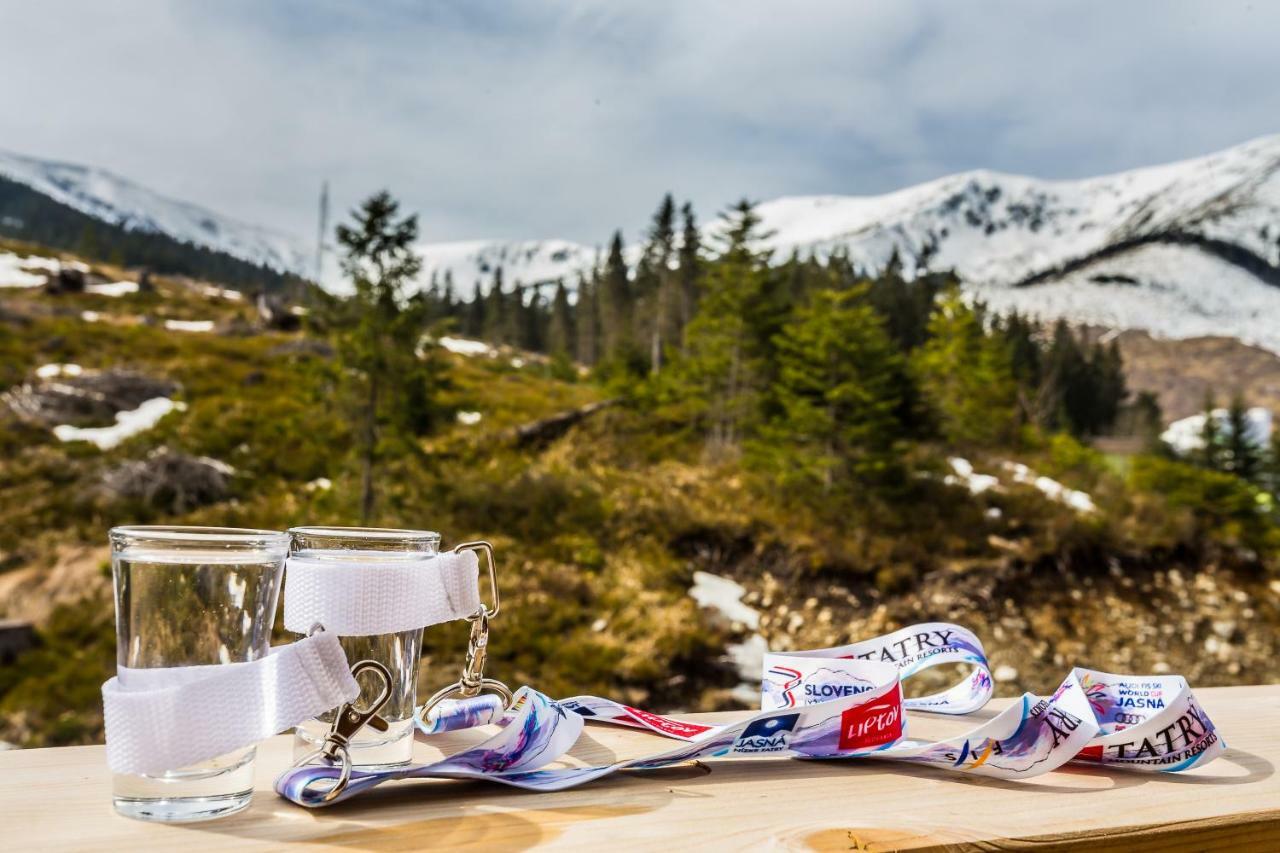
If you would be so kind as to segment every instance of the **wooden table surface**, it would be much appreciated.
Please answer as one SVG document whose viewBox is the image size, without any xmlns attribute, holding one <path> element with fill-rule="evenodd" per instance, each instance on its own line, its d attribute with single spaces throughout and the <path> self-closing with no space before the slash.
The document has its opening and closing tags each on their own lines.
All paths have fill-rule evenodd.
<svg viewBox="0 0 1280 853">
<path fill-rule="evenodd" d="M 843 850 L 941 849 L 1057 849 L 1083 842 L 1090 850 L 1201 850 L 1217 847 L 1280 850 L 1280 690 L 1279 686 L 1200 689 L 1196 693 L 1231 749 L 1219 760 L 1181 775 L 1143 774 L 1070 767 L 1026 782 L 1003 782 L 884 762 L 801 761 L 775 758 L 715 760 L 657 771 L 624 773 L 566 792 L 533 794 L 478 782 L 412 781 L 389 784 L 348 803 L 315 812 L 296 807 L 273 795 L 271 780 L 290 761 L 291 737 L 275 737 L 259 748 L 257 791 L 251 808 L 230 818 L 188 825 L 153 825 L 116 816 L 110 804 L 110 779 L 102 746 L 0 752 L 0 849 L 172 851 L 305 847 L 310 849 L 395 851 L 434 848 L 521 850 L 537 846 L 579 850 L 798 849 Z M 590 764 L 651 753 L 671 743 L 639 732 L 590 725 L 572 755 Z M 911 736 L 929 738 L 962 731 L 1009 704 L 997 699 L 979 714 L 959 719 L 911 713 Z M 445 736 L 448 752 L 479 737 L 479 731 Z M 432 747 L 418 744 L 421 759 L 438 754 Z M 733 715 L 689 715 L 701 719 L 724 719 Z"/>
</svg>

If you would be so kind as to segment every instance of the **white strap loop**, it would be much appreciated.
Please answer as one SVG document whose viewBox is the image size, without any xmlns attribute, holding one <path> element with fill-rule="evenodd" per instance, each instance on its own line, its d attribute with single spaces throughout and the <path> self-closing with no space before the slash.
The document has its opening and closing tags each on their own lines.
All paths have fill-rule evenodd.
<svg viewBox="0 0 1280 853">
<path fill-rule="evenodd" d="M 321 632 L 289 645 L 273 648 L 267 657 L 249 663 L 149 669 L 120 668 L 119 674 L 102 685 L 108 765 L 117 773 L 157 774 L 213 759 L 257 742 L 355 698 L 360 692 L 335 633 Z"/>
<path fill-rule="evenodd" d="M 473 616 L 481 609 L 478 576 L 478 557 L 473 551 L 444 553 L 424 559 L 373 561 L 363 564 L 355 561 L 323 559 L 294 555 L 286 563 L 284 622 L 285 629 L 304 634 L 317 624 L 340 636 L 364 636 L 400 632 Z"/>
</svg>

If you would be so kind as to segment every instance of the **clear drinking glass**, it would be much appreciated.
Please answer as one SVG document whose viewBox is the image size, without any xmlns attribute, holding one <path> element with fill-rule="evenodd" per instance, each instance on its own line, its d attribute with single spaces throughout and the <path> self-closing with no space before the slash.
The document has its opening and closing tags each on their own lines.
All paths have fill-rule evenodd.
<svg viewBox="0 0 1280 853">
<path fill-rule="evenodd" d="M 344 637 L 339 639 L 349 661 L 374 660 L 386 666 L 392 678 L 390 697 L 379 713 L 388 723 L 387 731 L 381 733 L 366 725 L 352 740 L 349 749 L 353 765 L 366 768 L 386 768 L 406 765 L 412 760 L 413 740 L 413 717 L 416 701 L 416 687 L 423 629 L 419 628 L 390 634 Z M 420 563 L 423 571 L 435 571 L 431 561 L 439 554 L 440 535 L 432 531 L 346 527 L 301 527 L 290 529 L 290 564 L 302 561 L 334 561 L 355 571 L 390 561 Z M 324 740 L 333 719 L 333 711 L 296 727 L 295 754 L 299 758 L 316 750 Z M 370 672 L 357 677 L 362 690 L 357 704 L 367 707 L 381 691 L 381 681 Z"/>
<path fill-rule="evenodd" d="M 118 678 L 122 689 L 147 686 L 155 675 L 144 670 L 229 664 L 256 660 L 268 654 L 288 543 L 287 535 L 274 531 L 211 527 L 129 526 L 110 530 L 116 613 Z M 252 797 L 255 747 L 250 747 L 197 764 L 154 775 L 113 774 L 113 799 L 116 810 L 129 817 L 158 821 L 195 821 L 231 814 L 248 806 Z"/>
</svg>

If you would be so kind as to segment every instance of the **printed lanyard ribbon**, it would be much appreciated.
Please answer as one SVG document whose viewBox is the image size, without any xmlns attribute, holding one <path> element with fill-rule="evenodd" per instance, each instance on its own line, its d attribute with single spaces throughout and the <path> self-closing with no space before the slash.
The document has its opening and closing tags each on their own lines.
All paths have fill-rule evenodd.
<svg viewBox="0 0 1280 853">
<path fill-rule="evenodd" d="M 387 770 L 364 770 L 324 763 L 291 768 L 276 780 L 276 792 L 301 806 L 316 807 L 342 801 L 389 780 L 412 778 L 482 779 L 534 791 L 562 790 L 626 769 L 656 769 L 699 759 L 763 754 L 810 759 L 876 758 L 923 764 L 949 771 L 1008 779 L 1028 779 L 1075 761 L 1142 771 L 1180 771 L 1209 762 L 1226 748 L 1182 677 L 1117 675 L 1076 668 L 1050 697 L 1028 695 L 966 734 L 934 742 L 907 739 L 906 708 L 955 715 L 981 709 L 993 692 L 989 666 L 980 641 L 971 632 L 947 623 L 927 623 L 846 647 L 772 654 L 765 656 L 761 712 L 727 725 L 708 725 L 654 714 L 599 697 L 582 696 L 556 701 L 529 687 L 521 687 L 505 714 L 492 698 L 465 699 L 417 719 L 424 734 L 494 721 L 500 730 L 479 745 L 439 761 Z M 650 756 L 592 767 L 549 767 L 574 745 L 586 720 L 638 728 L 683 743 Z M 901 682 L 928 668 L 946 663 L 970 665 L 971 672 L 950 690 L 919 698 L 903 699 Z"/>
</svg>

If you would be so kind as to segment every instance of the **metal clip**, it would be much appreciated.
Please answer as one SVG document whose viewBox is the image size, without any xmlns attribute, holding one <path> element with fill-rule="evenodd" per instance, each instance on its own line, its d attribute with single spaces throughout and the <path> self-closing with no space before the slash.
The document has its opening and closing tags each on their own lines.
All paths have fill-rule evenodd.
<svg viewBox="0 0 1280 853">
<path fill-rule="evenodd" d="M 367 671 L 375 672 L 382 681 L 382 687 L 377 696 L 366 709 L 357 708 L 352 701 L 338 707 L 332 724 L 319 748 L 295 762 L 294 767 L 305 766 L 318 759 L 323 759 L 331 764 L 342 764 L 338 781 L 323 794 L 323 802 L 330 802 L 343 792 L 349 782 L 353 765 L 350 753 L 350 741 L 364 726 L 368 725 L 379 731 L 386 731 L 389 723 L 377 713 L 388 703 L 392 690 L 392 675 L 386 666 L 374 660 L 361 660 L 350 669 L 354 678 Z"/>
<path fill-rule="evenodd" d="M 488 691 L 502 697 L 507 706 L 513 701 L 512 691 L 501 681 L 484 676 L 489 634 L 489 619 L 497 615 L 500 609 L 500 602 L 493 545 L 486 541 L 475 541 L 458 544 L 453 550 L 454 554 L 468 549 L 484 553 L 487 558 L 492 607 L 488 607 L 482 602 L 479 610 L 467 618 L 471 623 L 471 628 L 466 658 L 460 679 L 438 691 L 415 712 L 420 725 L 427 712 L 445 699 L 456 695 L 467 699 Z"/>
<path fill-rule="evenodd" d="M 416 712 L 420 720 L 425 720 L 426 713 L 443 700 L 456 695 L 467 699 L 487 691 L 500 695 L 508 706 L 513 700 L 512 691 L 500 680 L 484 677 L 484 666 L 487 659 L 487 649 L 489 630 L 489 613 L 482 611 L 472 622 L 466 659 L 460 679 L 437 692 Z"/>
<path fill-rule="evenodd" d="M 499 613 L 500 603 L 496 571 L 496 563 L 492 544 L 487 541 L 476 541 L 458 544 L 453 550 L 454 554 L 466 550 L 472 550 L 478 553 L 483 552 L 487 558 L 489 583 L 491 591 L 492 608 L 486 607 L 482 602 L 480 611 L 468 618 L 474 621 L 482 616 L 493 617 Z"/>
</svg>

